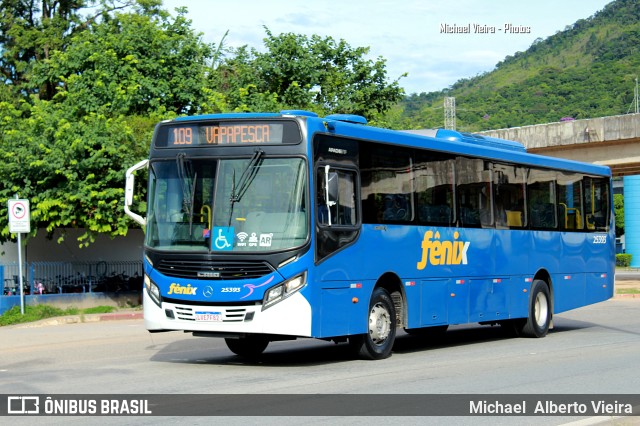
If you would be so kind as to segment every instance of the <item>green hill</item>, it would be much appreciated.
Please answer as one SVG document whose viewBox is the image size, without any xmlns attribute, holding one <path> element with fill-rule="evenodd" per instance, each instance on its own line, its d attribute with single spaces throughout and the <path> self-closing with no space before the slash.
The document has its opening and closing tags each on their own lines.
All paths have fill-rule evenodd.
<svg viewBox="0 0 640 426">
<path fill-rule="evenodd" d="M 457 129 L 467 131 L 473 131 L 520 126 L 557 121 L 564 117 L 579 119 L 627 113 L 632 105 L 636 78 L 640 75 L 640 0 L 615 0 L 593 16 L 576 22 L 563 31 L 543 40 L 538 38 L 526 52 L 518 52 L 498 63 L 493 71 L 472 78 L 460 80 L 448 89 L 442 91 L 409 95 L 401 104 L 402 112 L 395 111 L 397 125 L 407 128 L 441 127 L 443 123 L 443 97 L 450 96 L 456 97 L 457 113 Z"/>
</svg>

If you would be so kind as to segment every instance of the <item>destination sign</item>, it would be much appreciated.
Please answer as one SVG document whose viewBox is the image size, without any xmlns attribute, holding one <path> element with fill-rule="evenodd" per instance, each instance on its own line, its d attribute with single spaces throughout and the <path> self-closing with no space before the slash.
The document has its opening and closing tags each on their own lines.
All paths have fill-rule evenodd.
<svg viewBox="0 0 640 426">
<path fill-rule="evenodd" d="M 298 143 L 301 139 L 298 125 L 292 121 L 271 122 L 267 121 L 236 121 L 220 122 L 216 121 L 193 124 L 180 124 L 174 123 L 161 127 L 156 136 L 155 146 L 160 147 L 178 147 L 201 146 L 236 145 L 271 144 L 285 144 Z"/>
</svg>

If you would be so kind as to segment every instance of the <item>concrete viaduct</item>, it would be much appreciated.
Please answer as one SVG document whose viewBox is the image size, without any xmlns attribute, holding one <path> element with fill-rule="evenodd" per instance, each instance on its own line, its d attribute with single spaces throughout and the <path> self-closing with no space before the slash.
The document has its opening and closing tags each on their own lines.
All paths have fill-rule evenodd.
<svg viewBox="0 0 640 426">
<path fill-rule="evenodd" d="M 479 134 L 520 142 L 524 144 L 528 152 L 610 166 L 614 177 L 640 175 L 640 114 L 629 114 L 625 115 L 579 120 L 486 131 Z"/>
<path fill-rule="evenodd" d="M 632 255 L 632 267 L 640 268 L 640 113 L 624 115 L 544 124 L 481 132 L 480 134 L 520 142 L 524 144 L 528 152 L 609 166 L 614 177 L 622 177 L 624 182 L 626 252 Z"/>
</svg>

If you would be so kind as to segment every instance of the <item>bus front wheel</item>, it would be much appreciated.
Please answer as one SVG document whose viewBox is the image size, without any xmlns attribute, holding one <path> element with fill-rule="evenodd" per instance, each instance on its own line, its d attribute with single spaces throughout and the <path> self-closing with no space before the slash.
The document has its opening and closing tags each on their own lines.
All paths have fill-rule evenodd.
<svg viewBox="0 0 640 426">
<path fill-rule="evenodd" d="M 537 338 L 546 336 L 550 326 L 552 317 L 552 309 L 549 289 L 546 283 L 540 279 L 533 282 L 529 304 L 529 313 L 528 318 L 520 320 L 516 320 L 516 331 L 520 336 Z"/>
<path fill-rule="evenodd" d="M 365 359 L 374 360 L 383 359 L 390 356 L 396 336 L 396 314 L 394 304 L 388 292 L 382 288 L 376 288 L 371 297 L 368 313 L 368 331 L 366 334 L 350 336 L 349 341 L 350 345 L 357 355 Z"/>
<path fill-rule="evenodd" d="M 262 336 L 255 336 L 251 335 L 246 337 L 236 338 L 225 338 L 225 342 L 230 350 L 237 355 L 248 358 L 255 358 L 261 355 L 269 344 L 269 340 Z"/>
</svg>

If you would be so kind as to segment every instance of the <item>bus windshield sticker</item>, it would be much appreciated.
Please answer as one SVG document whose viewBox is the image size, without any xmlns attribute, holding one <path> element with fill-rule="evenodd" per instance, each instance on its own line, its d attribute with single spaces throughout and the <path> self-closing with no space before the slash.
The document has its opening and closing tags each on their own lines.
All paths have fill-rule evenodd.
<svg viewBox="0 0 640 426">
<path fill-rule="evenodd" d="M 245 232 L 238 232 L 240 233 L 236 234 L 236 237 L 238 241 L 237 243 L 237 247 L 246 247 L 247 245 L 247 241 L 246 241 L 249 236 L 250 235 Z"/>
<path fill-rule="evenodd" d="M 213 233 L 215 238 L 213 244 L 213 249 L 218 250 L 232 250 L 233 246 L 235 233 L 234 232 L 234 227 L 214 227 L 214 231 Z"/>
<path fill-rule="evenodd" d="M 266 234 L 260 234 L 259 246 L 262 247 L 271 247 L 272 243 L 273 235 L 273 233 L 270 233 Z"/>
</svg>

